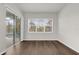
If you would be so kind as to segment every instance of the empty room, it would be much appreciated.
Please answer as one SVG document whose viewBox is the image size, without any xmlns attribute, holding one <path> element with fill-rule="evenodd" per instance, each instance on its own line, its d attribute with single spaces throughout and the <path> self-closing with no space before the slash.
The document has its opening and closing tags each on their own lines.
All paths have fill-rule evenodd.
<svg viewBox="0 0 79 59">
<path fill-rule="evenodd" d="M 0 55 L 79 55 L 79 45 L 78 47 L 79 43 L 79 3 L 0 3 Z"/>
</svg>

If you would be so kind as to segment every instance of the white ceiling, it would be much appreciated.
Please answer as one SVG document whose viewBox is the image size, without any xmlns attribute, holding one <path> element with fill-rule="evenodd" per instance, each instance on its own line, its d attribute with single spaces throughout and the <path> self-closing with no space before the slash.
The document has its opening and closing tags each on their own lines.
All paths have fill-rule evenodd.
<svg viewBox="0 0 79 59">
<path fill-rule="evenodd" d="M 66 3 L 12 3 L 9 5 L 14 5 L 18 7 L 21 11 L 25 13 L 26 12 L 58 12 L 66 5 L 68 4 Z"/>
<path fill-rule="evenodd" d="M 23 12 L 58 12 L 67 4 L 61 3 L 20 3 L 22 4 L 18 4 L 18 6 L 21 10 Z"/>
</svg>

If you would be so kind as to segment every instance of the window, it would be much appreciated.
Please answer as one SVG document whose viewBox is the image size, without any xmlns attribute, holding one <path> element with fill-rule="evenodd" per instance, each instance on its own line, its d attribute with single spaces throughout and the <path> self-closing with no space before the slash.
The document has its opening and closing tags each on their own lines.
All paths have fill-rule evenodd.
<svg viewBox="0 0 79 59">
<path fill-rule="evenodd" d="M 28 32 L 35 32 L 33 33 L 38 32 L 40 33 L 43 32 L 49 33 L 47 32 L 53 32 L 53 18 L 29 18 L 28 21 Z"/>
<path fill-rule="evenodd" d="M 8 11 L 6 11 L 6 16 L 5 20 L 6 26 L 6 34 L 7 32 L 6 37 L 9 38 L 13 38 L 13 29 L 15 16 L 14 14 Z"/>
<path fill-rule="evenodd" d="M 20 38 L 20 31 L 21 21 L 20 23 L 21 19 L 13 13 L 8 10 L 6 12 L 5 24 L 6 22 L 6 38 L 11 38 L 15 37 L 16 38 Z"/>
</svg>

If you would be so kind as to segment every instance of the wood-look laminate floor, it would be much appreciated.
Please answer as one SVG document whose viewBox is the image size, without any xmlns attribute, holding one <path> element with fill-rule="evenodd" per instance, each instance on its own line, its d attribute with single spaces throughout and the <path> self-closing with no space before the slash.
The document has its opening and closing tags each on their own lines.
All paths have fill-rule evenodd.
<svg viewBox="0 0 79 59">
<path fill-rule="evenodd" d="M 69 49 L 57 41 L 24 41 L 16 45 L 9 48 L 5 55 L 75 55 L 74 51 L 73 53 L 72 50 Z"/>
</svg>

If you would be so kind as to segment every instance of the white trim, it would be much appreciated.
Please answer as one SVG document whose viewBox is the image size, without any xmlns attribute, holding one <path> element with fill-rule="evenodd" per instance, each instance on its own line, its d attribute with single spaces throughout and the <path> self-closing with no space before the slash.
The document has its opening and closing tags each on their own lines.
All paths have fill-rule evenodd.
<svg viewBox="0 0 79 59">
<path fill-rule="evenodd" d="M 53 32 L 27 32 L 30 33 L 55 33 Z"/>
<path fill-rule="evenodd" d="M 48 41 L 53 40 L 51 41 L 55 40 L 59 40 L 57 39 L 23 39 L 27 41 L 32 41 L 37 40 L 38 41 L 42 40 L 43 41 L 47 40 Z"/>
<path fill-rule="evenodd" d="M 36 32 L 29 32 L 29 28 L 30 24 L 29 26 L 29 20 L 33 19 L 32 18 L 28 18 L 28 31 L 26 32 L 31 33 L 53 33 L 54 32 L 53 28 L 54 28 L 53 24 L 54 25 L 53 21 L 54 22 L 52 17 L 52 25 L 48 25 L 46 26 L 51 26 L 52 27 L 52 31 L 50 32 L 45 32 L 45 25 L 44 28 L 44 32 L 37 32 L 37 25 L 36 28 Z M 51 17 L 46 17 L 49 19 Z M 34 26 L 34 25 L 33 24 L 33 26 Z"/>
<path fill-rule="evenodd" d="M 6 9 L 6 11 L 8 11 L 15 15 L 16 17 L 17 15 L 20 19 L 22 17 L 18 16 L 17 12 L 12 8 L 8 5 L 4 5 Z"/>
</svg>

